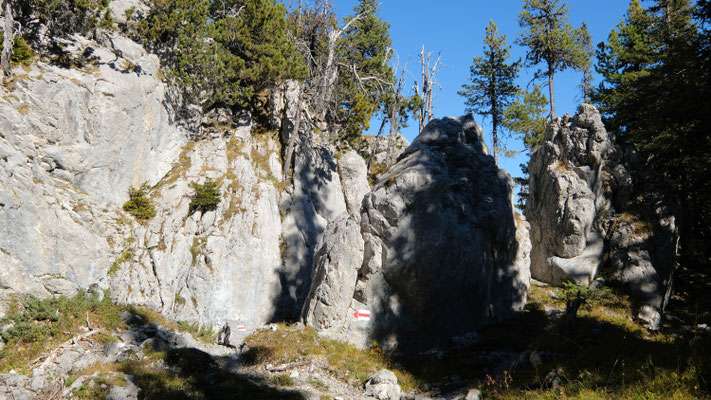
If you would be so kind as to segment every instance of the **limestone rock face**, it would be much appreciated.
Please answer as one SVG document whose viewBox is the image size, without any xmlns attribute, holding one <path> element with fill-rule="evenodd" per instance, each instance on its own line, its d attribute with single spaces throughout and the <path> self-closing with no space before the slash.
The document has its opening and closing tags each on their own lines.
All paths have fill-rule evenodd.
<svg viewBox="0 0 711 400">
<path fill-rule="evenodd" d="M 670 295 L 673 274 L 676 264 L 678 230 L 676 226 L 674 207 L 662 195 L 661 182 L 635 149 L 616 145 L 604 128 L 598 112 L 593 106 L 583 104 L 575 117 L 566 116 L 553 122 L 547 130 L 544 143 L 532 155 L 530 163 L 529 198 L 525 212 L 531 227 L 531 273 L 534 278 L 553 284 L 570 281 L 580 284 L 589 284 L 603 266 L 610 279 L 628 287 L 637 298 L 641 306 L 639 318 L 647 322 L 653 328 Z"/>
<path fill-rule="evenodd" d="M 139 45 L 126 40 L 117 42 L 114 50 L 78 36 L 62 43 L 70 56 L 85 63 L 86 69 L 68 69 L 37 62 L 0 89 L 0 250 L 3 254 L 0 267 L 10 281 L 2 290 L 33 294 L 70 293 L 78 288 L 106 281 L 107 273 L 119 252 L 114 247 L 130 236 L 131 223 L 124 224 L 125 216 L 119 207 L 127 199 L 129 186 L 144 183 L 155 184 L 167 173 L 188 135 L 170 121 L 170 111 L 164 106 L 166 88 L 158 78 L 158 58 L 145 52 Z M 115 50 L 123 50 L 121 58 Z"/>
<path fill-rule="evenodd" d="M 387 168 L 396 162 L 401 154 L 406 150 L 409 145 L 408 141 L 402 135 L 395 133 L 394 135 L 380 136 L 370 136 L 364 135 L 364 138 L 368 144 L 369 151 L 372 157 L 372 163 Z"/>
<path fill-rule="evenodd" d="M 502 318 L 524 305 L 529 282 L 527 253 L 531 245 L 517 241 L 517 231 L 526 229 L 525 220 L 516 218 L 512 205 L 512 183 L 509 175 L 496 167 L 483 141 L 481 131 L 471 116 L 434 120 L 401 156 L 399 161 L 385 173 L 363 201 L 360 232 L 364 243 L 362 261 L 350 300 L 339 296 L 339 304 L 329 315 L 342 315 L 342 310 L 348 307 L 345 319 L 331 318 L 327 327 L 313 322 L 327 318 L 305 307 L 305 319 L 318 329 L 341 333 L 342 337 L 362 346 L 368 338 L 377 338 L 385 345 L 397 345 L 403 348 L 420 348 L 447 343 L 451 338 L 474 330 L 486 321 Z M 331 268 L 351 268 L 352 262 L 335 261 L 341 248 L 324 243 L 317 251 L 316 266 L 320 265 L 322 259 L 330 260 Z M 351 275 L 338 271 L 329 275 L 345 277 L 337 286 L 314 280 L 309 301 L 317 293 L 329 292 L 331 287 L 341 287 L 352 282 Z M 333 222 L 335 230 L 347 229 L 349 221 L 343 219 Z M 369 311 L 371 320 L 356 317 L 359 310 Z M 359 240 L 353 239 L 348 248 L 358 248 Z M 521 232 L 518 237 L 524 242 L 527 234 Z"/>
<path fill-rule="evenodd" d="M 312 133 L 301 131 L 298 145 L 294 152 L 293 191 L 281 201 L 284 217 L 282 225 L 282 238 L 284 245 L 284 267 L 281 273 L 281 282 L 284 287 L 279 308 L 285 311 L 281 319 L 297 320 L 311 285 L 312 270 L 316 248 L 329 222 L 348 212 L 337 162 L 329 146 L 315 142 Z"/>
<path fill-rule="evenodd" d="M 2 300 L 11 294 L 33 294 L 41 297 L 56 294 L 71 294 L 80 288 L 110 289 L 115 301 L 146 305 L 174 319 L 218 326 L 230 321 L 251 327 L 260 326 L 274 317 L 282 289 L 281 230 L 279 207 L 282 188 L 278 180 L 281 170 L 278 139 L 266 134 L 253 134 L 249 117 L 235 121 L 219 108 L 209 112 L 192 132 L 174 123 L 175 111 L 167 108 L 166 87 L 158 77 L 158 58 L 124 37 L 103 38 L 101 43 L 76 36 L 62 44 L 73 57 L 87 65 L 87 69 L 66 69 L 37 62 L 26 75 L 1 88 L 0 108 L 0 314 L 5 309 Z M 128 188 L 145 182 L 152 187 L 147 196 L 153 201 L 158 215 L 142 224 L 120 208 L 128 196 Z M 191 182 L 204 183 L 208 178 L 217 181 L 223 198 L 215 210 L 190 212 Z"/>
<path fill-rule="evenodd" d="M 363 257 L 363 242 L 357 220 L 353 216 L 343 215 L 342 217 L 329 224 L 317 246 L 318 252 L 315 256 L 315 261 L 312 279 L 311 291 L 308 296 L 304 309 L 306 317 L 306 324 L 316 327 L 321 332 L 329 331 L 333 326 L 338 326 L 338 322 L 347 318 L 348 306 L 353 296 L 353 289 L 357 280 Z"/>
<path fill-rule="evenodd" d="M 338 162 L 339 170 L 348 212 L 359 220 L 360 219 L 361 207 L 363 199 L 371 189 L 368 183 L 368 172 L 365 160 L 354 150 L 350 150 L 341 156 Z"/>
<path fill-rule="evenodd" d="M 237 127 L 209 139 L 192 142 L 184 148 L 173 169 L 152 192 L 158 214 L 148 224 L 134 227 L 132 243 L 126 243 L 121 251 L 131 253 L 131 259 L 119 265 L 110 282 L 113 296 L 123 302 L 145 304 L 175 319 L 217 326 L 232 322 L 250 327 L 260 326 L 274 317 L 281 288 L 279 273 L 281 266 L 280 248 L 279 190 L 272 177 L 279 176 L 278 146 L 275 140 L 265 135 L 251 135 L 251 122 L 245 120 Z M 203 184 L 209 178 L 219 183 L 221 201 L 214 210 L 190 212 L 189 204 L 193 195 L 192 182 Z"/>
<path fill-rule="evenodd" d="M 564 280 L 570 280 L 579 284 L 587 284 L 592 281 L 601 263 L 604 245 L 602 236 L 596 223 L 597 210 L 604 207 L 606 200 L 603 193 L 603 162 L 614 150 L 598 113 L 592 106 L 582 105 L 580 114 L 573 118 L 566 117 L 553 122 L 548 128 L 543 145 L 532 155 L 529 167 L 530 176 L 528 201 L 525 214 L 531 223 L 533 248 L 531 255 L 531 270 L 533 278 L 557 284 Z"/>
</svg>

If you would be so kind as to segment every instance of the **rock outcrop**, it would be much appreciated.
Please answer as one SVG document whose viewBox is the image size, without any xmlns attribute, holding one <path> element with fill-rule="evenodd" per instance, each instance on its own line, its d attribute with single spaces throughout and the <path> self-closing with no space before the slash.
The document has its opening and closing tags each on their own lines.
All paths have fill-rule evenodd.
<svg viewBox="0 0 711 400">
<path fill-rule="evenodd" d="M 12 294 L 33 294 L 41 297 L 57 294 L 71 294 L 80 288 L 110 289 L 113 299 L 120 302 L 145 305 L 175 319 L 215 326 L 246 325 L 250 330 L 272 320 L 297 320 L 310 286 L 314 251 L 329 222 L 348 212 L 360 219 L 360 205 L 369 188 L 364 160 L 352 150 L 337 158 L 335 149 L 308 129 L 302 129 L 294 160 L 293 188 L 281 181 L 281 141 L 287 139 L 293 125 L 296 82 L 291 82 L 271 100 L 274 127 L 256 130 L 249 114 L 236 116 L 232 111 L 218 107 L 178 125 L 177 112 L 170 107 L 169 88 L 161 79 L 159 59 L 122 35 L 100 35 L 98 41 L 75 36 L 60 43 L 77 68 L 71 69 L 39 61 L 4 87 L 0 101 L 0 316 L 4 311 L 3 299 Z M 141 222 L 122 210 L 130 186 L 149 185 L 148 196 L 156 208 L 156 217 Z M 201 184 L 210 179 L 218 183 L 222 200 L 214 210 L 191 210 L 192 182 Z"/>
<path fill-rule="evenodd" d="M 670 294 L 678 236 L 673 209 L 660 194 L 659 181 L 634 149 L 618 146 L 605 130 L 598 112 L 592 105 L 583 104 L 575 117 L 566 116 L 553 122 L 547 130 L 544 143 L 532 155 L 530 163 L 529 197 L 525 214 L 531 225 L 531 273 L 534 278 L 553 284 L 569 281 L 579 284 L 588 284 L 602 271 L 609 280 L 627 286 L 641 302 L 640 317 L 654 327 L 659 323 L 659 312 L 664 308 Z"/>
<path fill-rule="evenodd" d="M 328 143 L 320 143 L 316 134 L 310 129 L 302 126 L 297 146 L 294 153 L 293 178 L 293 188 L 281 201 L 283 251 L 283 267 L 280 273 L 282 289 L 279 306 L 282 311 L 278 319 L 295 321 L 299 319 L 301 310 L 311 286 L 314 255 L 320 242 L 325 239 L 328 224 L 344 215 L 353 215 L 356 219 L 360 219 L 360 205 L 364 196 L 369 190 L 366 165 L 363 159 L 354 151 L 350 150 L 338 157 L 336 149 Z M 290 132 L 282 130 L 282 142 L 286 144 Z M 286 116 L 291 115 L 287 109 Z"/>
<path fill-rule="evenodd" d="M 363 135 L 369 149 L 369 157 L 372 158 L 371 163 L 371 170 L 386 169 L 396 162 L 401 154 L 406 150 L 409 145 L 407 141 L 402 135 L 395 133 L 394 135 L 378 136 Z"/>
<path fill-rule="evenodd" d="M 528 200 L 525 213 L 531 224 L 531 234 L 533 245 L 531 256 L 531 272 L 533 277 L 546 282 L 558 284 L 567 279 L 579 284 L 589 284 L 595 276 L 602 261 L 603 249 L 603 236 L 596 224 L 597 211 L 609 206 L 604 195 L 603 168 L 605 161 L 614 150 L 598 113 L 584 105 L 583 112 L 574 118 L 562 118 L 551 124 L 546 132 L 545 141 L 538 150 L 533 153 L 529 166 L 530 175 Z"/>
<path fill-rule="evenodd" d="M 363 200 L 360 235 L 355 235 L 354 218 L 341 218 L 327 229 L 345 233 L 341 235 L 328 235 L 317 250 L 314 274 L 325 279 L 315 279 L 304 309 L 304 320 L 324 334 L 342 338 L 363 345 L 370 339 L 378 339 L 386 346 L 398 346 L 404 349 L 423 348 L 439 344 L 447 344 L 452 337 L 471 332 L 486 322 L 503 318 L 524 305 L 529 282 L 527 225 L 521 216 L 517 217 L 512 205 L 512 183 L 508 174 L 497 168 L 484 143 L 481 131 L 471 116 L 433 120 Z M 357 281 L 353 279 L 357 267 Z"/>
<path fill-rule="evenodd" d="M 170 112 L 165 106 L 166 88 L 157 77 L 159 67 L 158 58 L 145 52 L 139 45 L 129 41 L 116 41 L 114 51 L 80 36 L 61 44 L 85 69 L 66 69 L 38 61 L 3 87 L 0 102 L 0 248 L 4 254 L 2 269 L 15 268 L 11 285 L 3 284 L 4 290 L 20 293 L 56 293 L 57 284 L 47 285 L 46 281 L 59 282 L 64 289 L 89 286 L 104 281 L 117 253 L 114 247 L 130 236 L 130 224 L 118 223 L 126 218 L 119 206 L 127 199 L 129 186 L 143 183 L 156 184 L 170 169 L 188 135 L 180 128 L 171 123 Z M 35 286 L 27 291 L 22 281 Z M 116 50 L 120 50 L 125 58 L 116 57 Z"/>
</svg>

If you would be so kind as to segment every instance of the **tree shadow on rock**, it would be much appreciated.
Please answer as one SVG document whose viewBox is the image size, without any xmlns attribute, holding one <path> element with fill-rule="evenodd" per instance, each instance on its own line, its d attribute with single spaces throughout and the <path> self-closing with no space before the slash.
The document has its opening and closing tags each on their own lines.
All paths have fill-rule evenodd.
<svg viewBox="0 0 711 400">
<path fill-rule="evenodd" d="M 509 175 L 496 167 L 492 156 L 485 154 L 467 119 L 446 118 L 435 122 L 441 125 L 426 129 L 425 142 L 419 142 L 425 133 L 421 134 L 392 169 L 388 179 L 380 181 L 374 189 L 365 211 L 374 223 L 370 232 L 383 242 L 382 292 L 373 308 L 375 331 L 374 339 L 386 344 L 395 343 L 399 349 L 411 352 L 450 345 L 452 338 L 474 332 L 486 324 L 507 318 L 525 303 L 526 287 L 514 265 L 520 245 L 516 236 L 517 227 L 512 202 L 512 184 Z M 381 226 L 386 219 L 388 226 Z"/>
<path fill-rule="evenodd" d="M 279 272 L 281 291 L 273 298 L 274 310 L 270 322 L 297 322 L 301 316 L 301 310 L 310 289 L 314 254 L 316 245 L 325 227 L 318 222 L 319 219 L 332 219 L 336 217 L 332 203 L 333 199 L 329 190 L 323 190 L 337 177 L 338 166 L 329 149 L 315 144 L 308 136 L 309 132 L 300 132 L 299 143 L 294 154 L 294 191 L 288 210 L 288 217 L 292 223 L 283 233 L 282 268 Z"/>
</svg>

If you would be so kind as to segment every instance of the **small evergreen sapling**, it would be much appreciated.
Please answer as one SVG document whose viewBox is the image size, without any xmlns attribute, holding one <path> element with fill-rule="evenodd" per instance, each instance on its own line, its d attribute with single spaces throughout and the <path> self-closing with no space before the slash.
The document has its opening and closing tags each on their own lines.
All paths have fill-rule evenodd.
<svg viewBox="0 0 711 400">
<path fill-rule="evenodd" d="M 123 210 L 131 214 L 136 218 L 140 220 L 147 220 L 152 218 L 157 214 L 151 200 L 146 197 L 149 189 L 148 185 L 144 182 L 139 188 L 129 187 L 129 200 L 123 204 Z"/>
<path fill-rule="evenodd" d="M 190 203 L 189 208 L 191 214 L 196 211 L 200 211 L 202 212 L 216 209 L 221 200 L 221 193 L 216 182 L 210 179 L 207 179 L 204 184 L 200 185 L 195 182 L 191 182 L 191 187 L 194 189 L 195 193 Z"/>
</svg>

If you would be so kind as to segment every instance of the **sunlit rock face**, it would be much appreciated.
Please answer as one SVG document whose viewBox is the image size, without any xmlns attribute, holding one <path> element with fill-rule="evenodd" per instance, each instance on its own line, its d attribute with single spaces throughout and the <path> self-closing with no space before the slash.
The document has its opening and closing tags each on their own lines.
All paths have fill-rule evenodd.
<svg viewBox="0 0 711 400">
<path fill-rule="evenodd" d="M 648 162 L 633 147 L 617 145 L 605 129 L 598 112 L 592 105 L 582 104 L 574 117 L 567 115 L 552 122 L 547 131 L 542 145 L 532 154 L 530 163 L 529 197 L 525 214 L 531 225 L 531 274 L 535 279 L 554 284 L 569 281 L 586 286 L 603 270 L 606 278 L 628 288 L 640 305 L 639 318 L 645 321 L 653 328 L 658 326 L 659 316 L 669 298 L 676 262 L 678 232 L 673 204 L 663 197 L 663 181 L 656 175 Z"/>
<path fill-rule="evenodd" d="M 603 247 L 603 237 L 596 223 L 597 211 L 605 207 L 603 166 L 606 159 L 614 150 L 597 111 L 591 106 L 583 106 L 580 114 L 573 118 L 567 117 L 554 121 L 547 130 L 544 143 L 533 154 L 529 165 L 530 177 L 529 190 L 530 194 L 525 213 L 530 222 L 533 247 L 531 255 L 531 272 L 533 277 L 542 281 L 557 284 L 567 280 L 580 284 L 588 284 L 595 276 L 602 261 Z"/>
<path fill-rule="evenodd" d="M 359 236 L 352 217 L 340 219 L 327 229 L 344 234 L 326 235 L 317 248 L 313 274 L 322 278 L 314 280 L 304 311 L 305 321 L 325 334 L 343 338 L 361 345 L 374 338 L 387 346 L 414 349 L 449 343 L 452 337 L 471 332 L 486 322 L 506 317 L 524 305 L 530 278 L 528 260 L 528 224 L 514 212 L 512 205 L 512 183 L 508 173 L 497 168 L 483 141 L 481 131 L 471 116 L 433 120 L 400 157 L 398 162 L 384 174 L 363 201 Z M 361 311 L 369 312 L 370 319 L 359 317 Z M 348 254 L 349 261 L 342 260 Z"/>
</svg>

